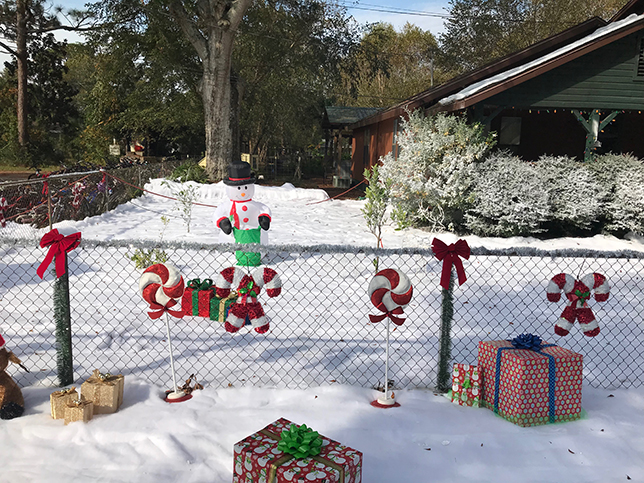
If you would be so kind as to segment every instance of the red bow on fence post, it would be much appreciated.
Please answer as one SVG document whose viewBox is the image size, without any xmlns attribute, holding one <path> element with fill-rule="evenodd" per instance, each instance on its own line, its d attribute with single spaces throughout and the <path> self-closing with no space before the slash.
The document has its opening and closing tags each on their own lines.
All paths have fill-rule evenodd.
<svg viewBox="0 0 644 483">
<path fill-rule="evenodd" d="M 443 261 L 442 274 L 440 284 L 445 290 L 449 290 L 449 284 L 452 266 L 455 266 L 458 277 L 459 285 L 463 284 L 467 279 L 462 262 L 460 258 L 469 259 L 470 255 L 470 248 L 465 240 L 460 239 L 455 243 L 448 245 L 435 237 L 432 242 L 432 250 L 439 261 Z"/>
<path fill-rule="evenodd" d="M 45 272 L 55 257 L 56 278 L 60 277 L 66 273 L 66 256 L 62 256 L 74 249 L 80 245 L 81 233 L 77 232 L 67 236 L 60 234 L 56 228 L 44 235 L 40 243 L 40 248 L 50 247 L 48 252 L 45 258 L 36 271 L 38 275 L 42 280 Z"/>
</svg>

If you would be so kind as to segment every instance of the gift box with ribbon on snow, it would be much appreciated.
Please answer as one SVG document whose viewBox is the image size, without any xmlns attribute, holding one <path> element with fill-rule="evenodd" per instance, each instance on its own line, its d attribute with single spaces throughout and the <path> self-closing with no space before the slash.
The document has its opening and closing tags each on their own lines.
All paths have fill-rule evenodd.
<svg viewBox="0 0 644 483">
<path fill-rule="evenodd" d="M 531 334 L 524 334 L 511 340 L 489 341 L 479 342 L 478 366 L 483 380 L 482 405 L 494 411 L 506 419 L 520 426 L 529 426 L 580 419 L 581 413 L 583 356 L 572 351 L 555 345 L 542 342 L 539 337 Z"/>
<path fill-rule="evenodd" d="M 457 363 L 453 365 L 451 400 L 455 403 L 466 406 L 479 407 L 480 401 L 480 377 L 477 366 Z"/>
<path fill-rule="evenodd" d="M 293 483 L 299 481 L 317 481 L 329 483 L 341 482 L 346 483 L 361 483 L 362 453 L 323 436 L 313 431 L 305 425 L 298 426 L 285 419 L 281 418 L 257 432 L 247 437 L 234 445 L 234 460 L 233 483 L 257 482 L 276 483 Z"/>
<path fill-rule="evenodd" d="M 208 318 L 210 315 L 211 300 L 215 297 L 215 290 L 212 279 L 204 279 L 203 281 L 199 279 L 193 279 L 188 281 L 186 288 L 182 297 L 181 307 L 185 315 L 192 316 L 199 316 Z"/>
<path fill-rule="evenodd" d="M 120 374 L 118 375 L 113 375 L 109 373 L 102 373 L 98 370 L 94 370 L 92 375 L 81 385 L 81 394 L 89 401 L 93 402 L 93 414 L 108 414 L 116 412 L 123 402 L 124 380 L 124 376 Z"/>
</svg>

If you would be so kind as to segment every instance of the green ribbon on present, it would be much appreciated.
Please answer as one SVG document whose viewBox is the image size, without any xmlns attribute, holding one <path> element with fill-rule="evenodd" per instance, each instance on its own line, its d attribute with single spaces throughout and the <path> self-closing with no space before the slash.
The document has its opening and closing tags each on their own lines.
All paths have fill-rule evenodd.
<svg viewBox="0 0 644 483">
<path fill-rule="evenodd" d="M 213 285 L 213 281 L 210 279 L 204 279 L 203 282 L 199 279 L 193 279 L 188 282 L 188 288 L 191 288 L 197 290 L 197 291 L 202 290 L 207 290 L 211 289 Z"/>
<path fill-rule="evenodd" d="M 278 443 L 277 449 L 285 453 L 292 455 L 298 459 L 319 455 L 322 447 L 322 439 L 318 432 L 313 431 L 304 424 L 299 427 L 292 423 L 289 429 L 282 431 L 280 440 Z"/>
<path fill-rule="evenodd" d="M 470 377 L 466 377 L 466 378 L 462 386 L 464 390 L 465 389 L 471 389 L 472 387 L 472 385 L 469 378 Z"/>
</svg>

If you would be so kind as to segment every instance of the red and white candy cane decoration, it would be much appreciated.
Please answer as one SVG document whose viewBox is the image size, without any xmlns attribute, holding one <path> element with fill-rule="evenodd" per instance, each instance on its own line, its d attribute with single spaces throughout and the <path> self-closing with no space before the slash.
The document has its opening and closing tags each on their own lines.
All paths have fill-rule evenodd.
<svg viewBox="0 0 644 483">
<path fill-rule="evenodd" d="M 76 182 L 72 188 L 72 193 L 74 197 L 72 202 L 72 206 L 76 209 L 78 209 L 82 200 L 83 196 L 83 192 L 85 188 L 85 184 L 79 181 L 80 182 Z"/>
<path fill-rule="evenodd" d="M 223 270 L 218 276 L 215 283 L 217 298 L 227 298 L 233 290 L 238 299 L 230 305 L 225 324 L 225 331 L 232 333 L 238 332 L 244 324 L 247 316 L 257 333 L 263 334 L 269 330 L 270 325 L 266 318 L 262 305 L 258 302 L 257 298 L 263 287 L 269 297 L 276 297 L 281 294 L 282 282 L 276 271 L 269 268 L 258 268 L 249 275 L 239 268 L 235 267 L 230 267 Z"/>
<path fill-rule="evenodd" d="M 378 315 L 369 315 L 371 322 L 377 322 L 381 321 L 387 317 L 391 319 L 393 323 L 400 326 L 406 320 L 395 316 L 403 314 L 403 309 L 411 300 L 413 293 L 413 287 L 408 277 L 403 273 L 395 269 L 385 269 L 378 272 L 371 281 L 369 285 L 368 291 L 371 301 L 376 308 L 384 312 L 384 314 Z"/>
<path fill-rule="evenodd" d="M 6 201 L 5 197 L 0 197 L 0 227 L 4 228 L 6 225 L 5 210 L 7 209 L 8 205 L 7 201 Z"/>
<path fill-rule="evenodd" d="M 140 279 L 139 286 L 140 292 L 144 300 L 149 303 L 154 312 L 148 312 L 149 316 L 154 319 L 158 318 L 166 311 L 172 315 L 179 318 L 183 317 L 183 311 L 178 311 L 168 310 L 177 304 L 178 300 L 182 297 L 185 288 L 183 278 L 177 268 L 169 264 L 155 264 L 145 269 Z"/>
<path fill-rule="evenodd" d="M 552 302 L 560 301 L 562 290 L 571 303 L 565 308 L 555 326 L 555 334 L 562 336 L 567 335 L 577 319 L 585 336 L 593 337 L 599 334 L 600 330 L 599 326 L 592 311 L 588 306 L 587 302 L 590 298 L 592 290 L 596 301 L 603 302 L 609 298 L 610 286 L 605 276 L 598 273 L 590 273 L 577 280 L 572 275 L 561 273 L 551 279 L 547 288 L 547 299 Z"/>
</svg>

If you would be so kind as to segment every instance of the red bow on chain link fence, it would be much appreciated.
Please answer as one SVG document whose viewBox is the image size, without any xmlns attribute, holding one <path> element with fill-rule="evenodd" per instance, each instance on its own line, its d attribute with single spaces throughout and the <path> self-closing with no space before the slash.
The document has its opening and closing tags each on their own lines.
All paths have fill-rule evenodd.
<svg viewBox="0 0 644 483">
<path fill-rule="evenodd" d="M 442 274 L 440 284 L 445 290 L 449 290 L 449 283 L 452 266 L 456 267 L 456 272 L 458 277 L 459 285 L 463 284 L 467 279 L 462 262 L 460 258 L 469 259 L 470 255 L 470 248 L 465 240 L 460 239 L 455 243 L 448 245 L 435 237 L 432 242 L 432 250 L 439 261 L 443 261 Z"/>
<path fill-rule="evenodd" d="M 40 248 L 50 247 L 48 252 L 45 258 L 36 271 L 38 275 L 42 280 L 45 272 L 55 257 L 55 266 L 57 279 L 66 273 L 66 256 L 59 256 L 67 253 L 79 246 L 81 237 L 81 233 L 77 232 L 67 236 L 60 234 L 57 229 L 56 228 L 44 235 L 40 243 Z"/>
</svg>

